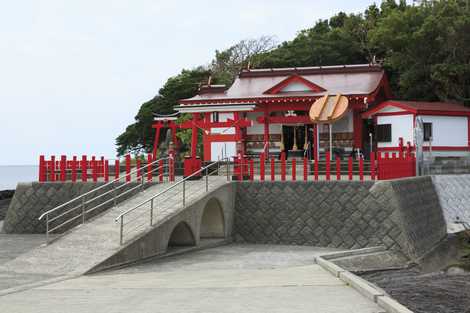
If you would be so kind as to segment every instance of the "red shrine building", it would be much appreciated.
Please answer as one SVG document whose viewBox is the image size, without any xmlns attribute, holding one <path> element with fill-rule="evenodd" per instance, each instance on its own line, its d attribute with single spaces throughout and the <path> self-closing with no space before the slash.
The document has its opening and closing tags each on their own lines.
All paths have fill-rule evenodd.
<svg viewBox="0 0 470 313">
<path fill-rule="evenodd" d="M 316 154 L 321 158 L 330 148 L 335 155 L 353 155 L 361 152 L 366 158 L 370 151 L 397 151 L 405 145 L 413 147 L 415 143 L 413 130 L 418 116 L 424 123 L 424 150 L 432 150 L 435 155 L 448 156 L 470 156 L 470 109 L 459 104 L 435 102 L 417 102 L 393 100 L 386 73 L 380 65 L 373 64 L 288 68 L 243 69 L 229 88 L 224 85 L 202 85 L 196 96 L 188 99 L 181 99 L 175 109 L 180 114 L 191 114 L 191 119 L 176 125 L 174 116 L 155 115 L 154 127 L 157 133 L 154 154 L 157 150 L 160 128 L 171 127 L 174 135 L 176 128 L 193 129 L 191 159 L 201 157 L 201 161 L 216 161 L 224 156 L 233 157 L 239 155 L 258 156 L 262 153 L 273 156 L 284 152 L 287 158 L 298 157 L 314 158 Z M 340 119 L 330 123 L 315 124 L 308 115 L 313 103 L 326 95 L 347 97 L 347 111 Z M 196 156 L 198 131 L 202 129 L 203 156 Z"/>
</svg>

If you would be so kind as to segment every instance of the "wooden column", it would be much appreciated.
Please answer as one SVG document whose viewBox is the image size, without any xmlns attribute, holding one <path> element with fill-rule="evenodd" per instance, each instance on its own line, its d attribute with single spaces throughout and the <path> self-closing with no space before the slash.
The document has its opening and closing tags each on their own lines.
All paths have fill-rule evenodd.
<svg viewBox="0 0 470 313">
<path fill-rule="evenodd" d="M 362 136 L 363 128 L 363 121 L 361 115 L 361 114 L 358 110 L 354 110 L 353 113 L 353 128 L 354 144 L 354 148 L 358 149 L 362 149 L 362 144 L 363 140 Z"/>
</svg>

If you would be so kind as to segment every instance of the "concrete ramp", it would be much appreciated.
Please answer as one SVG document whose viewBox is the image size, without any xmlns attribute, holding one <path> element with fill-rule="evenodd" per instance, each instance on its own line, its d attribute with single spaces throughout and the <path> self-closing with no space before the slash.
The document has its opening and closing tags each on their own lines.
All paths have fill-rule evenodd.
<svg viewBox="0 0 470 313">
<path fill-rule="evenodd" d="M 0 273 L 38 275 L 38 277 L 69 277 L 83 274 L 98 266 L 102 268 L 114 265 L 110 262 L 114 255 L 119 255 L 118 260 L 123 260 L 121 255 L 126 255 L 126 261 L 137 259 L 134 255 L 130 255 L 126 252 L 137 243 L 145 246 L 145 238 L 151 234 L 171 233 L 173 225 L 178 220 L 186 222 L 192 233 L 196 245 L 199 241 L 200 227 L 196 225 L 199 212 L 194 213 L 192 204 L 205 197 L 205 181 L 191 181 L 186 184 L 192 192 L 186 201 L 187 207 L 183 209 L 179 191 L 177 186 L 168 196 L 166 200 L 158 204 L 154 219 L 154 224 L 151 228 L 147 222 L 149 218 L 147 212 L 148 208 L 144 207 L 140 208 L 142 213 L 138 222 L 144 226 L 134 232 L 132 239 L 128 239 L 122 246 L 119 242 L 119 235 L 120 231 L 119 224 L 115 223 L 115 217 L 124 211 L 147 199 L 169 186 L 164 184 L 153 186 L 117 206 L 110 209 L 98 217 L 82 225 L 76 227 L 67 234 L 48 245 L 42 245 L 0 266 Z M 155 249 L 144 249 L 145 255 L 153 255 L 166 252 L 167 243 L 162 237 L 161 241 Z M 216 192 L 218 187 L 228 183 L 225 178 L 214 177 L 210 183 L 210 189 Z M 175 245 L 184 244 L 181 239 L 174 237 Z M 144 238 L 141 240 L 133 238 Z"/>
</svg>

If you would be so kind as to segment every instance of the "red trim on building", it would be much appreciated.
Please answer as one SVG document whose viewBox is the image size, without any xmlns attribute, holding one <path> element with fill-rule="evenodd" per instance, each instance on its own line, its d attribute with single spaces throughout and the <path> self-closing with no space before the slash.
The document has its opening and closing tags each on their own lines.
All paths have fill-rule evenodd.
<svg viewBox="0 0 470 313">
<path fill-rule="evenodd" d="M 392 112 L 378 113 L 373 116 L 396 116 L 405 115 L 409 115 L 413 114 L 413 112 L 405 111 L 402 111 L 398 112 Z"/>
<path fill-rule="evenodd" d="M 310 91 L 315 92 L 322 92 L 326 91 L 323 87 L 319 86 L 312 82 L 296 74 L 295 74 L 288 77 L 282 81 L 264 92 L 264 94 L 277 94 L 282 91 L 281 90 L 287 86 L 292 83 L 300 83 L 304 85 L 310 89 Z"/>
</svg>

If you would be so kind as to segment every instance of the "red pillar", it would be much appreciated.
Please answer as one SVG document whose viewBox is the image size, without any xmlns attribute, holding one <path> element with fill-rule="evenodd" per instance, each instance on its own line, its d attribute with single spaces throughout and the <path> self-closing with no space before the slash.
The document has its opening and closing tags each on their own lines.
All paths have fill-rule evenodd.
<svg viewBox="0 0 470 313">
<path fill-rule="evenodd" d="M 65 182 L 66 180 L 66 161 L 67 163 L 66 157 L 65 155 L 61 155 L 60 164 L 60 181 Z"/>
<path fill-rule="evenodd" d="M 131 165 L 131 157 L 128 153 L 125 157 L 126 176 L 126 182 L 130 182 L 131 181 L 131 177 L 129 173 L 130 173 Z"/>
<path fill-rule="evenodd" d="M 363 137 L 362 139 L 363 125 L 363 121 L 361 115 L 361 114 L 358 110 L 354 110 L 353 113 L 353 128 L 354 144 L 354 148 L 362 149 L 362 145 Z"/>
<path fill-rule="evenodd" d="M 326 154 L 326 180 L 330 180 L 330 151 L 327 151 Z"/>
<path fill-rule="evenodd" d="M 249 160 L 250 164 L 250 180 L 253 181 L 254 179 L 254 160 L 252 159 Z"/>
<path fill-rule="evenodd" d="M 110 161 L 106 160 L 105 159 L 104 164 L 103 174 L 105 182 L 108 182 L 109 180 L 109 162 Z"/>
<path fill-rule="evenodd" d="M 115 179 L 119 179 L 120 169 L 120 161 L 121 160 L 117 159 L 115 161 Z"/>
<path fill-rule="evenodd" d="M 76 182 L 77 176 L 77 156 L 73 156 L 72 158 L 71 167 L 71 178 L 72 182 Z"/>
<path fill-rule="evenodd" d="M 81 168 L 81 174 L 82 182 L 86 182 L 87 180 L 87 159 L 86 155 L 82 155 Z"/>
<path fill-rule="evenodd" d="M 307 181 L 308 177 L 308 159 L 305 157 L 304 156 L 303 163 L 303 177 L 304 181 Z"/>
<path fill-rule="evenodd" d="M 296 159 L 294 159 L 296 158 L 292 159 L 292 180 L 295 181 L 296 179 Z"/>
<path fill-rule="evenodd" d="M 91 166 L 92 168 L 92 176 L 93 182 L 97 182 L 98 174 L 97 161 L 95 157 L 96 156 L 92 156 Z"/>
<path fill-rule="evenodd" d="M 49 170 L 50 170 L 49 176 L 49 180 L 51 181 L 55 181 L 55 156 L 51 156 L 51 160 L 50 163 L 51 165 Z"/>
<path fill-rule="evenodd" d="M 375 154 L 376 153 L 372 152 L 370 154 L 370 171 L 371 179 L 374 180 L 375 180 L 376 175 L 375 170 Z M 402 152 L 400 152 L 400 160 L 402 160 L 403 159 L 402 154 Z"/>
<path fill-rule="evenodd" d="M 318 124 L 314 124 L 313 127 L 313 148 L 312 146 L 313 157 L 315 161 L 316 162 L 317 162 L 319 154 L 318 153 Z"/>
<path fill-rule="evenodd" d="M 40 155 L 39 160 L 39 182 L 45 182 L 46 180 L 46 166 L 45 159 L 44 155 Z"/>
<path fill-rule="evenodd" d="M 153 161 L 152 156 L 153 155 L 149 154 L 147 156 L 147 181 L 150 182 L 152 181 L 153 170 L 152 169 L 152 163 Z"/>
<path fill-rule="evenodd" d="M 336 178 L 337 180 L 341 180 L 341 161 L 339 157 L 336 157 Z"/>
</svg>

